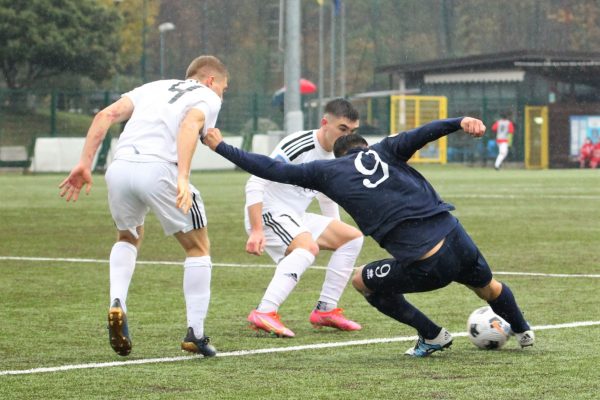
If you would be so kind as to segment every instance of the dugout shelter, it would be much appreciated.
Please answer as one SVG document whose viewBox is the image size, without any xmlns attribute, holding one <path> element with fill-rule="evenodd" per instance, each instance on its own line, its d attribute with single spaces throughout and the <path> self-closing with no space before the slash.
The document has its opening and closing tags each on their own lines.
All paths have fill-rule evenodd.
<svg viewBox="0 0 600 400">
<path fill-rule="evenodd" d="M 425 96 L 447 96 L 448 116 L 468 115 L 480 118 L 489 126 L 502 114 L 506 114 L 516 123 L 516 134 L 508 161 L 523 164 L 528 168 L 573 167 L 577 165 L 574 151 L 586 135 L 592 135 L 596 127 L 600 133 L 600 52 L 567 52 L 524 50 L 402 64 L 397 64 L 377 67 L 376 73 L 388 75 L 388 90 L 414 90 Z M 459 135 L 448 136 L 448 161 L 487 163 L 494 155 L 489 152 L 494 138 L 490 132 L 482 141 L 466 141 Z"/>
</svg>

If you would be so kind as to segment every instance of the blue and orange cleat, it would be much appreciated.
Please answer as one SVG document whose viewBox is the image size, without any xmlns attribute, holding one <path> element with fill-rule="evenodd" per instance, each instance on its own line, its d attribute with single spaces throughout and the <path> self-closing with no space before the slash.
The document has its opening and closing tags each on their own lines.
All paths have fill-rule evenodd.
<svg viewBox="0 0 600 400">
<path fill-rule="evenodd" d="M 408 349 L 404 354 L 415 357 L 426 357 L 437 351 L 442 351 L 452 345 L 453 339 L 452 335 L 444 328 L 442 328 L 439 334 L 433 339 L 426 339 L 419 335 L 416 345 L 412 348 Z"/>
</svg>

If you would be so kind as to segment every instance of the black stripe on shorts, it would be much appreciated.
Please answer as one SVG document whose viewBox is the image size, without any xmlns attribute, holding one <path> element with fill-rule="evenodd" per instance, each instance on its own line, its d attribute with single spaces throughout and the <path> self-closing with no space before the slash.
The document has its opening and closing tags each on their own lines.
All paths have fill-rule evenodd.
<svg viewBox="0 0 600 400">
<path fill-rule="evenodd" d="M 192 216 L 193 228 L 195 229 L 199 229 L 205 227 L 205 223 L 202 217 L 202 214 L 197 202 L 195 193 L 192 193 L 192 206 L 190 210 Z"/>
<path fill-rule="evenodd" d="M 263 221 L 266 226 L 270 227 L 273 231 L 282 241 L 288 247 L 293 238 L 280 224 L 273 220 L 271 213 L 264 213 L 263 216 Z"/>
</svg>

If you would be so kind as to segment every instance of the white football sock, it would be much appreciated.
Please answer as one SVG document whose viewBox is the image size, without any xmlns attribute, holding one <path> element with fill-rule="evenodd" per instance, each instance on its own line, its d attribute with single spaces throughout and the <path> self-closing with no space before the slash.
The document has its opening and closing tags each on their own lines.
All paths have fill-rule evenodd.
<svg viewBox="0 0 600 400">
<path fill-rule="evenodd" d="M 188 327 L 192 327 L 196 338 L 201 338 L 204 334 L 204 321 L 207 315 L 210 297 L 210 293 L 211 271 L 212 265 L 210 256 L 205 256 L 201 257 L 187 257 L 184 263 L 184 271 L 183 286 L 186 305 Z"/>
<path fill-rule="evenodd" d="M 320 305 L 319 307 L 321 311 L 330 311 L 337 307 L 337 304 L 352 274 L 355 262 L 361 250 L 364 238 L 365 237 L 361 236 L 346 243 L 339 247 L 332 255 L 328 264 L 324 282 L 319 299 Z"/>
<path fill-rule="evenodd" d="M 277 266 L 275 273 L 257 309 L 260 312 L 268 312 L 277 311 L 280 305 L 285 301 L 296 285 L 304 271 L 314 262 L 315 256 L 308 250 L 301 248 L 297 248 L 281 260 Z"/>
<path fill-rule="evenodd" d="M 129 287 L 135 267 L 137 255 L 137 248 L 132 244 L 127 242 L 119 241 L 114 244 L 111 250 L 109 261 L 110 267 L 110 305 L 116 298 L 120 299 L 123 310 L 127 313 L 126 301 Z"/>
<path fill-rule="evenodd" d="M 494 164 L 495 168 L 500 168 L 501 165 L 507 156 L 508 152 L 508 144 L 504 143 L 500 143 L 498 147 L 499 147 L 499 151 L 496 159 Z"/>
</svg>

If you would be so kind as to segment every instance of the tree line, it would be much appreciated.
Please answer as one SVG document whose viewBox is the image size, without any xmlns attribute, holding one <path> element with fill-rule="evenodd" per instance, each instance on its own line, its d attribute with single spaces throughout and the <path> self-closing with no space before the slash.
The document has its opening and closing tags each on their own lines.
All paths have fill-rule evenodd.
<svg viewBox="0 0 600 400">
<path fill-rule="evenodd" d="M 164 34 L 166 69 L 169 77 L 182 77 L 191 58 L 207 53 L 221 57 L 231 70 L 231 91 L 270 94 L 283 85 L 283 55 L 279 47 L 279 0 L 38 0 L 18 1 L 0 0 L 0 63 L 5 87 L 10 89 L 43 87 L 70 88 L 89 86 L 127 90 L 143 81 L 159 78 L 160 44 L 159 23 L 172 22 L 176 29 Z M 524 49 L 578 51 L 600 51 L 600 2 L 596 0 L 499 0 L 492 2 L 480 0 L 344 0 L 345 12 L 347 94 L 386 87 L 385 77 L 374 74 L 376 66 Z M 318 23 L 319 1 L 303 0 L 302 5 L 302 75 L 316 83 L 318 73 Z M 325 71 L 330 69 L 331 1 L 324 0 Z M 338 14 L 333 26 L 338 44 L 334 63 L 339 68 L 340 18 Z M 326 74 L 325 91 L 330 83 Z"/>
</svg>

